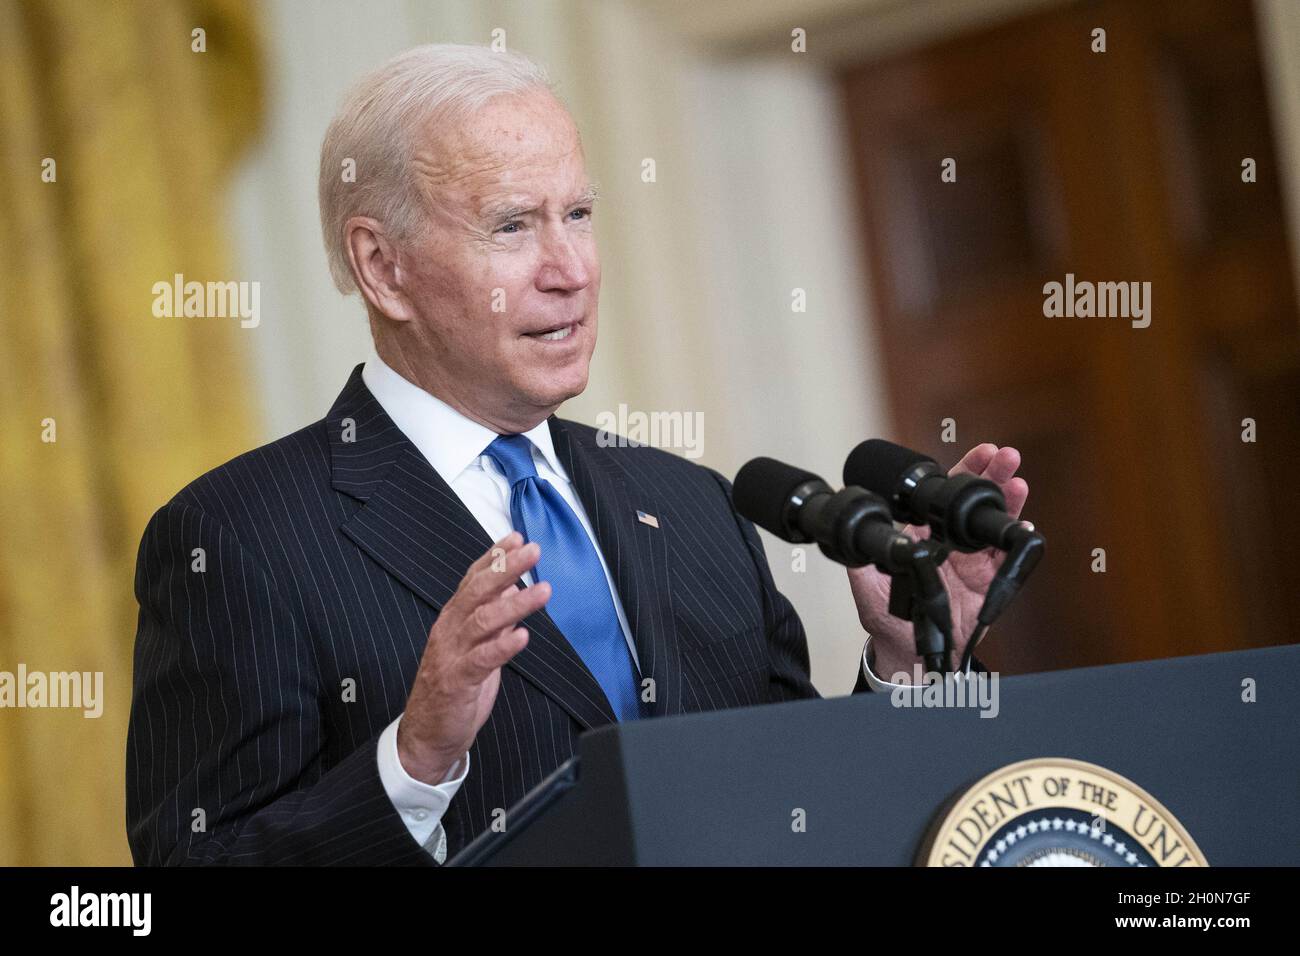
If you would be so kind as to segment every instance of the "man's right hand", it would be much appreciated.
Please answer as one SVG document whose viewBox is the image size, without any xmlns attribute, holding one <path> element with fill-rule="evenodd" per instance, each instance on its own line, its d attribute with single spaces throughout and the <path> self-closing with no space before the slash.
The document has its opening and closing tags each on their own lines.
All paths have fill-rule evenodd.
<svg viewBox="0 0 1300 956">
<path fill-rule="evenodd" d="M 522 535 L 513 531 L 473 564 L 434 622 L 398 729 L 397 746 L 400 763 L 411 777 L 436 786 L 468 750 L 490 713 L 500 684 L 500 668 L 527 645 L 528 630 L 517 624 L 545 605 L 551 595 L 550 584 L 542 581 L 520 590 L 515 582 L 535 565 L 541 552 L 537 543 L 524 544 Z"/>
</svg>

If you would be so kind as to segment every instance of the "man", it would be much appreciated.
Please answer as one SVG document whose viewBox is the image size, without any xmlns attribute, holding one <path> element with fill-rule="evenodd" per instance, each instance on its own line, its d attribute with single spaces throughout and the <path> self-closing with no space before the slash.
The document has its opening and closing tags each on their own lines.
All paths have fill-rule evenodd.
<svg viewBox="0 0 1300 956">
<path fill-rule="evenodd" d="M 775 588 L 756 530 L 732 509 L 723 476 L 657 449 L 599 441 L 593 429 L 553 416 L 562 402 L 583 392 L 596 339 L 600 269 L 592 223 L 594 198 L 577 129 L 538 68 L 522 57 L 464 46 L 428 46 L 406 52 L 363 80 L 332 123 L 322 146 L 319 199 L 335 284 L 365 301 L 377 357 L 356 370 L 324 420 L 228 463 L 188 485 L 152 518 L 141 544 L 136 584 L 140 610 L 127 772 L 129 839 L 137 863 L 438 863 L 446 860 L 573 753 L 579 733 L 609 722 L 813 697 L 804 632 L 794 609 Z M 909 669 L 915 660 L 909 626 L 886 615 L 887 587 L 878 572 L 851 570 L 851 591 L 868 634 L 859 690 L 886 674 Z M 985 554 L 954 556 L 944 570 L 962 647 L 996 563 Z M 958 465 L 1000 483 L 1015 514 L 1027 495 L 1015 449 L 981 445 Z"/>
</svg>

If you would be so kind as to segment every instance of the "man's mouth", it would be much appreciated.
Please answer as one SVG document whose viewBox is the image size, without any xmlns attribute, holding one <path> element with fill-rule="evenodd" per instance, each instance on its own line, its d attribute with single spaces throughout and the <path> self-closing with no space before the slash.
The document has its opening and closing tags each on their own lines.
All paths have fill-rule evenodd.
<svg viewBox="0 0 1300 956">
<path fill-rule="evenodd" d="M 561 341 L 570 337 L 574 332 L 580 323 L 574 322 L 568 324 L 556 326 L 534 332 L 524 333 L 529 337 L 546 341 Z"/>
</svg>

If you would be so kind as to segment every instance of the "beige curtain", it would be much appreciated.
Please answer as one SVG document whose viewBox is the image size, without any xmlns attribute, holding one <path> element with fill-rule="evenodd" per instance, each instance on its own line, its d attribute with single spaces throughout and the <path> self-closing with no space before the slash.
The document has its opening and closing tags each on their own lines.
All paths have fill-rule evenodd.
<svg viewBox="0 0 1300 956">
<path fill-rule="evenodd" d="M 101 2 L 89 0 L 0 0 L 0 244 L 0 616 L 0 670 L 103 672 L 103 713 L 97 719 L 66 709 L 0 709 L 0 865 L 129 864 L 125 835 L 124 763 L 135 612 L 133 570 L 138 540 L 151 512 L 194 476 L 247 448 L 257 433 L 245 387 L 246 337 L 256 333 L 227 318 L 156 318 L 152 286 L 178 273 L 197 281 L 255 279 L 231 274 L 219 201 L 232 161 L 259 125 L 261 80 L 251 14 L 242 0 Z M 195 52 L 194 30 L 203 30 L 204 52 Z"/>
</svg>

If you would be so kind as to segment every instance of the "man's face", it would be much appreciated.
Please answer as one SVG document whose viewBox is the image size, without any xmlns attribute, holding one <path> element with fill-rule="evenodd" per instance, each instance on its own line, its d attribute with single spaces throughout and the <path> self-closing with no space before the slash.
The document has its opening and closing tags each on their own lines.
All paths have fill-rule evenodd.
<svg viewBox="0 0 1300 956">
<path fill-rule="evenodd" d="M 427 134 L 413 161 L 430 216 L 428 232 L 402 259 L 408 274 L 403 284 L 416 313 L 412 331 L 419 340 L 418 371 L 424 385 L 461 410 L 488 424 L 514 429 L 541 420 L 563 401 L 584 391 L 596 339 L 600 269 L 592 223 L 592 197 L 577 129 L 566 111 L 548 92 L 502 95 L 445 136 Z"/>
</svg>

